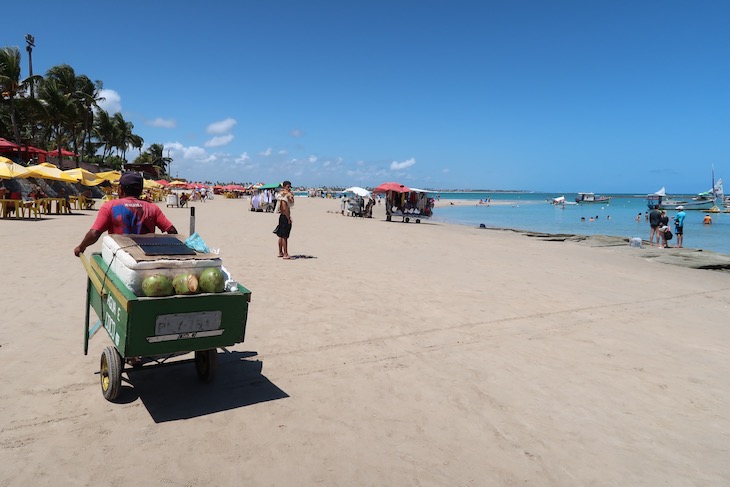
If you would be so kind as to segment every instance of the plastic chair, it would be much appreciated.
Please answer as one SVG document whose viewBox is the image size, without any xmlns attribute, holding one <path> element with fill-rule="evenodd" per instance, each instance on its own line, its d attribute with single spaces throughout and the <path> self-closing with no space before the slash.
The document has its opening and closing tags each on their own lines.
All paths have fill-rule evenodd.
<svg viewBox="0 0 730 487">
<path fill-rule="evenodd" d="M 28 201 L 23 201 L 19 207 L 22 217 L 25 218 L 25 211 L 28 210 L 28 218 L 30 218 L 32 213 L 35 215 L 35 219 L 39 219 L 41 211 L 41 206 L 42 202 L 39 200 L 30 200 Z"/>
</svg>

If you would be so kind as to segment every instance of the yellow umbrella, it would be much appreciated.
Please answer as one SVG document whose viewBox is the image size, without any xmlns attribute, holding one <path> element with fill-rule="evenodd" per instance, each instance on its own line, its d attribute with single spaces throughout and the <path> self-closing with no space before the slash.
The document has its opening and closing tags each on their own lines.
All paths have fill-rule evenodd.
<svg viewBox="0 0 730 487">
<path fill-rule="evenodd" d="M 28 166 L 27 169 L 30 172 L 29 177 L 36 177 L 68 182 L 77 182 L 77 180 L 59 169 L 58 167 L 50 163 L 42 163 L 32 166 Z"/>
<path fill-rule="evenodd" d="M 26 167 L 21 166 L 9 159 L 4 157 L 0 157 L 0 179 L 26 178 L 31 176 Z"/>
<path fill-rule="evenodd" d="M 116 183 L 120 179 L 122 175 L 120 171 L 104 171 L 106 172 L 102 172 L 96 173 L 96 177 L 99 178 L 103 179 L 110 182 Z"/>
<path fill-rule="evenodd" d="M 162 187 L 162 185 L 153 180 L 145 179 L 144 180 L 143 185 L 144 189 L 154 189 Z"/>
<path fill-rule="evenodd" d="M 95 186 L 105 181 L 105 179 L 97 178 L 95 174 L 89 171 L 82 168 L 74 168 L 62 172 L 67 175 L 71 176 L 75 181 L 80 183 L 86 186 Z"/>
<path fill-rule="evenodd" d="M 187 183 L 188 182 L 175 180 L 175 181 L 170 182 L 169 186 L 186 186 L 189 184 Z"/>
</svg>

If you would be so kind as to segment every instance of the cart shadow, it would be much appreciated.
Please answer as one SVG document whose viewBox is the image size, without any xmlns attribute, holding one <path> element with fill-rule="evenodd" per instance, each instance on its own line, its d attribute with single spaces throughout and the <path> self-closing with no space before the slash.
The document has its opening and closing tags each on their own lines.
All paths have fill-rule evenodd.
<svg viewBox="0 0 730 487">
<path fill-rule="evenodd" d="M 214 380 L 210 383 L 203 383 L 198 378 L 194 364 L 188 360 L 180 361 L 162 366 L 147 366 L 140 369 L 126 369 L 128 380 L 124 381 L 133 387 L 123 386 L 117 402 L 124 403 L 133 402 L 138 396 L 156 423 L 187 419 L 289 397 L 286 393 L 262 375 L 262 361 L 248 359 L 257 356 L 256 352 L 218 351 L 219 364 Z"/>
</svg>

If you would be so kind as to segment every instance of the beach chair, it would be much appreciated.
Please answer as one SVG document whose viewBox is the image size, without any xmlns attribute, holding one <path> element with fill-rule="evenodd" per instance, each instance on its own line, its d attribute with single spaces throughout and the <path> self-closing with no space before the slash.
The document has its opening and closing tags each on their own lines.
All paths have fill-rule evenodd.
<svg viewBox="0 0 730 487">
<path fill-rule="evenodd" d="M 21 214 L 24 219 L 26 211 L 27 211 L 29 219 L 33 214 L 35 217 L 35 219 L 39 219 L 40 217 L 42 206 L 44 202 L 41 200 L 29 200 L 20 202 L 19 209 Z"/>
<path fill-rule="evenodd" d="M 79 196 L 80 205 L 79 205 L 81 209 L 90 210 L 88 209 L 93 209 L 94 205 L 95 205 L 95 201 L 93 198 L 89 198 L 82 194 L 82 195 Z"/>
</svg>

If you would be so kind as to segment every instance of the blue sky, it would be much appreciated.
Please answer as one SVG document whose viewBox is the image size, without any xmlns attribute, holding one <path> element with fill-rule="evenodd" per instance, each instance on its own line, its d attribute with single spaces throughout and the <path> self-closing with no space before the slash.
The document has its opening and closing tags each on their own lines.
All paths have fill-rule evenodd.
<svg viewBox="0 0 730 487">
<path fill-rule="evenodd" d="M 718 177 L 730 177 L 730 1 L 441 1 L 342 1 L 170 2 L 166 1 L 84 2 L 69 3 L 39 1 L 28 15 L 17 15 L 0 30 L 0 45 L 22 47 L 24 76 L 28 76 L 24 34 L 34 34 L 33 67 L 37 75 L 62 62 L 104 85 L 107 111 L 121 111 L 147 143 L 162 143 L 173 159 L 172 173 L 192 180 L 277 182 L 289 178 L 296 185 L 374 186 L 390 179 L 418 187 L 650 193 L 665 185 L 669 194 L 709 190 L 713 163 Z"/>
</svg>

